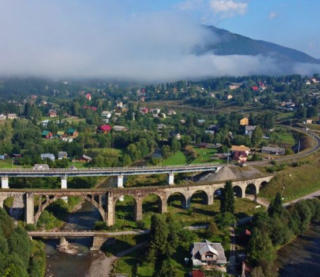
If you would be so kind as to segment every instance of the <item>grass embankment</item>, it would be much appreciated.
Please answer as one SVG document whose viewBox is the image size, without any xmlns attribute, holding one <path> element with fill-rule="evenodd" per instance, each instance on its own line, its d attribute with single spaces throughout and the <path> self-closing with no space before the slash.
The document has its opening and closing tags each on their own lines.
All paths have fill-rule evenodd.
<svg viewBox="0 0 320 277">
<path fill-rule="evenodd" d="M 166 166 L 179 165 L 183 165 L 187 164 L 187 159 L 185 155 L 182 151 L 177 151 L 176 153 L 171 156 L 167 159 L 162 162 L 162 165 Z"/>
<path fill-rule="evenodd" d="M 172 213 L 175 218 L 180 221 L 184 226 L 202 224 L 206 224 L 210 221 L 219 213 L 220 205 L 220 201 L 216 198 L 213 205 L 203 205 L 203 194 L 195 194 L 192 200 L 191 208 L 187 210 L 182 208 L 181 199 L 176 194 L 170 197 L 168 205 L 168 212 Z M 131 196 L 126 196 L 123 202 L 118 201 L 116 205 L 116 219 L 115 228 L 120 229 L 128 229 L 140 227 L 136 224 L 142 224 L 135 222 L 133 216 L 134 204 L 134 200 Z M 150 228 L 151 218 L 153 214 L 159 212 L 159 205 L 157 195 L 149 195 L 144 200 L 143 205 L 143 227 Z M 236 198 L 235 204 L 236 212 L 235 214 L 237 218 L 241 218 L 252 215 L 264 208 L 256 209 L 256 203 L 248 199 L 244 199 Z"/>
<path fill-rule="evenodd" d="M 277 192 L 281 192 L 284 198 L 284 202 L 287 202 L 316 191 L 320 189 L 320 165 L 319 161 L 314 163 L 307 163 L 300 165 L 297 162 L 297 166 L 293 167 L 285 166 L 285 169 L 277 173 L 277 174 L 270 182 L 267 186 L 263 187 L 260 192 L 260 196 L 267 198 L 270 200 L 274 197 Z"/>
</svg>

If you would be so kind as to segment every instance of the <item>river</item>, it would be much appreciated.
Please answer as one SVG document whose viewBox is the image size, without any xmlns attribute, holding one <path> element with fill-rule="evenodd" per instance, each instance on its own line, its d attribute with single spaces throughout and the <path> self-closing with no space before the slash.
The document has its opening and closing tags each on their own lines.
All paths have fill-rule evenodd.
<svg viewBox="0 0 320 277">
<path fill-rule="evenodd" d="M 278 253 L 278 258 L 275 265 L 279 268 L 279 277 L 301 277 L 305 276 L 312 277 L 320 277 L 320 225 L 313 225 L 303 236 L 299 236 L 296 240 L 281 249 Z"/>
<path fill-rule="evenodd" d="M 78 247 L 78 254 L 74 255 L 59 252 L 56 248 L 59 243 L 59 239 L 41 239 L 45 244 L 45 249 L 47 257 L 46 277 L 50 277 L 54 276 L 61 277 L 72 277 L 70 276 L 85 277 L 90 276 L 90 268 L 93 262 L 95 261 L 104 259 L 104 255 L 96 251 L 90 251 L 89 249 L 92 244 L 92 238 L 83 238 L 71 239 L 67 238 L 68 242 Z M 75 212 L 68 215 L 68 222 L 63 226 L 62 230 L 87 230 L 92 228 L 95 221 L 101 220 L 100 215 L 97 209 L 95 209 L 93 205 L 87 202 L 84 202 L 81 208 Z"/>
</svg>

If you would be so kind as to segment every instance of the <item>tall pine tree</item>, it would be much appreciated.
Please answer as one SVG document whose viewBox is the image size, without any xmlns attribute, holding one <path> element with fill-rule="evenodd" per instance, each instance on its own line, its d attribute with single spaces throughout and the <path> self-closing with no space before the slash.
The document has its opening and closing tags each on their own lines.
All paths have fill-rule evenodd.
<svg viewBox="0 0 320 277">
<path fill-rule="evenodd" d="M 220 204 L 220 212 L 224 213 L 227 212 L 234 214 L 235 208 L 234 192 L 232 187 L 232 183 L 231 181 L 227 181 L 225 185 L 224 189 L 222 192 L 222 198 Z"/>
<path fill-rule="evenodd" d="M 276 215 L 281 216 L 283 211 L 282 202 L 282 198 L 280 193 L 277 193 L 276 197 L 272 200 L 269 206 L 268 211 L 269 215 L 271 216 Z"/>
</svg>

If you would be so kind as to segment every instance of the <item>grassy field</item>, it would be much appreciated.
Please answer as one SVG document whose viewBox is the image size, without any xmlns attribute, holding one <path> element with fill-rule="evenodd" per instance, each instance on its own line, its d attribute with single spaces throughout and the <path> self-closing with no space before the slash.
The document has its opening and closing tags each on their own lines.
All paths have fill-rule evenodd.
<svg viewBox="0 0 320 277">
<path fill-rule="evenodd" d="M 166 166 L 175 165 L 182 165 L 187 164 L 187 160 L 186 157 L 182 151 L 179 151 L 167 159 L 162 162 L 162 165 Z"/>
<path fill-rule="evenodd" d="M 216 149 L 200 148 L 194 148 L 194 150 L 198 153 L 198 157 L 194 160 L 193 160 L 191 164 L 205 163 L 212 162 L 219 163 L 223 163 L 223 161 L 221 160 L 212 160 L 211 158 L 215 153 L 216 155 L 217 151 Z"/>
<path fill-rule="evenodd" d="M 270 134 L 270 140 L 271 142 L 274 141 L 276 145 L 277 144 L 282 144 L 293 145 L 295 144 L 295 140 L 293 135 L 292 132 L 291 132 L 284 128 L 276 128 L 275 131 Z"/>
<path fill-rule="evenodd" d="M 275 195 L 278 192 L 282 193 L 285 202 L 293 200 L 307 194 L 320 190 L 320 169 L 319 167 L 320 161 L 317 159 L 315 163 L 308 163 L 296 166 L 297 167 L 287 166 L 286 165 L 285 169 L 277 173 L 277 175 L 271 180 L 269 184 L 260 191 L 260 195 L 265 198 L 272 199 Z"/>
</svg>

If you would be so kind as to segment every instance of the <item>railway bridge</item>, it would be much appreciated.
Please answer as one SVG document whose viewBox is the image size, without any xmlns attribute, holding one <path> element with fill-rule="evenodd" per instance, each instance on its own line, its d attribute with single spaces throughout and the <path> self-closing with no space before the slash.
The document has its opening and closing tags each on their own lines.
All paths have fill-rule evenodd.
<svg viewBox="0 0 320 277">
<path fill-rule="evenodd" d="M 115 207 L 118 200 L 123 196 L 131 196 L 134 200 L 134 219 L 137 221 L 142 219 L 143 214 L 142 205 L 144 198 L 150 195 L 156 195 L 158 202 L 159 212 L 163 213 L 167 212 L 168 198 L 179 193 L 183 208 L 188 209 L 190 205 L 192 196 L 197 192 L 202 192 L 203 198 L 203 202 L 208 205 L 213 204 L 215 195 L 224 187 L 226 181 L 220 182 L 197 184 L 166 186 L 150 187 L 126 188 L 96 189 L 61 189 L 57 190 L 37 189 L 30 189 L 26 190 L 20 189 L 0 189 L 0 207 L 2 207 L 6 198 L 11 197 L 15 197 L 20 198 L 24 205 L 25 223 L 36 224 L 41 214 L 47 207 L 58 199 L 70 196 L 77 196 L 91 203 L 96 207 L 100 214 L 102 219 L 109 227 L 115 224 Z M 247 192 L 256 195 L 259 193 L 261 186 L 268 183 L 274 176 L 266 176 L 258 178 L 233 180 L 232 185 L 236 196 L 243 198 Z M 35 208 L 35 197 L 38 204 Z"/>
</svg>

